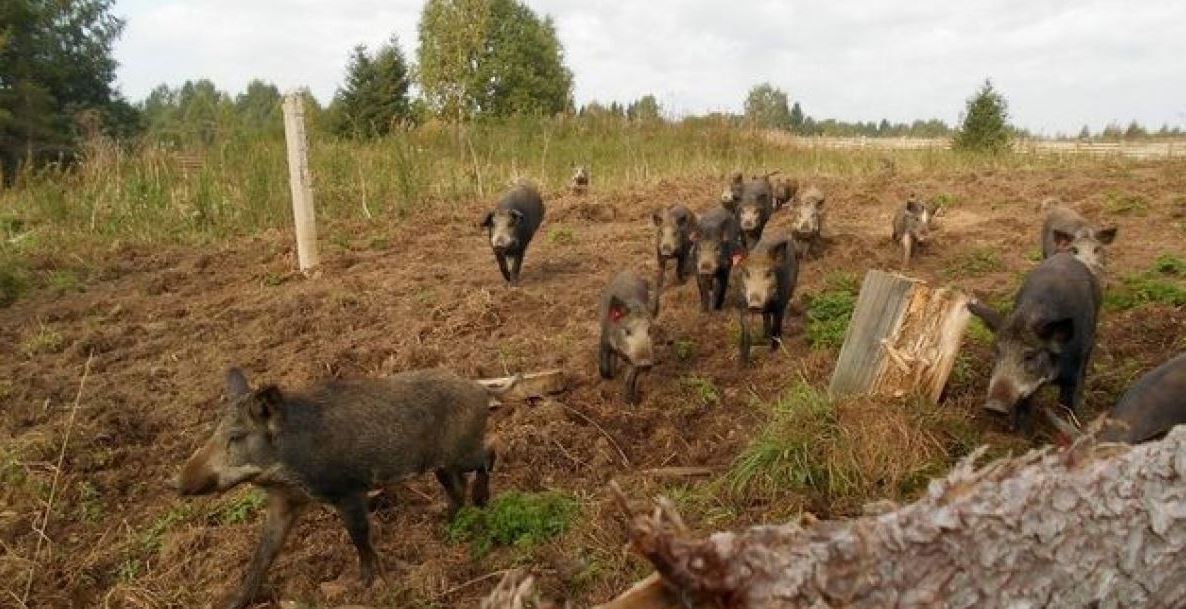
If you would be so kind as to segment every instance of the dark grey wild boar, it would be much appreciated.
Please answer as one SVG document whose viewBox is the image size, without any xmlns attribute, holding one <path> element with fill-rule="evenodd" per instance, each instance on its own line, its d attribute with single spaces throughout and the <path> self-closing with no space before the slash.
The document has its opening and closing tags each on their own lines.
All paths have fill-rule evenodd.
<svg viewBox="0 0 1186 609">
<path fill-rule="evenodd" d="M 575 167 L 573 175 L 570 180 L 570 186 L 573 193 L 579 195 L 584 194 L 588 191 L 590 179 L 588 168 L 584 165 L 580 165 Z"/>
<path fill-rule="evenodd" d="M 697 221 L 695 214 L 682 204 L 676 204 L 665 209 L 654 212 L 652 219 L 657 230 L 656 239 L 656 253 L 658 265 L 658 273 L 654 298 L 655 304 L 651 313 L 657 315 L 658 300 L 663 288 L 667 263 L 672 260 L 675 265 L 675 272 L 678 283 L 682 285 L 691 271 L 692 245 L 692 237 Z"/>
<path fill-rule="evenodd" d="M 262 535 L 241 585 L 226 606 L 239 609 L 252 603 L 269 568 L 301 512 L 313 502 L 329 503 L 337 510 L 359 555 L 361 581 L 368 586 L 381 569 L 370 540 L 366 498 L 369 489 L 432 469 L 447 494 L 450 518 L 464 502 L 467 472 L 477 472 L 471 496 L 476 505 L 484 505 L 489 495 L 489 472 L 496 456 L 484 441 L 489 399 L 510 387 L 491 390 L 442 370 L 412 371 L 381 379 L 337 380 L 319 383 L 302 392 L 287 392 L 271 384 L 253 390 L 240 369 L 232 368 L 226 374 L 227 403 L 211 437 L 188 459 L 174 484 L 181 495 L 220 493 L 247 482 L 267 490 L 267 514 Z"/>
<path fill-rule="evenodd" d="M 904 253 L 903 262 L 904 267 L 909 266 L 912 255 L 916 247 L 925 245 L 929 241 L 932 218 L 937 209 L 931 209 L 912 195 L 905 204 L 894 216 L 892 238 L 895 243 L 901 244 Z"/>
<path fill-rule="evenodd" d="M 512 285 L 518 285 L 521 266 L 527 248 L 543 220 L 545 209 L 541 196 L 534 186 L 522 183 L 514 187 L 503 196 L 492 211 L 486 214 L 481 224 L 486 230 L 501 273 L 506 281 Z"/>
<path fill-rule="evenodd" d="M 1142 376 L 1124 393 L 1110 413 L 1097 437 L 1098 441 L 1136 444 L 1159 439 L 1177 425 L 1186 424 L 1186 354 L 1180 354 Z M 1061 432 L 1072 437 L 1079 435 L 1078 430 L 1053 415 L 1052 420 Z"/>
<path fill-rule="evenodd" d="M 983 321 L 994 334 L 995 361 L 988 389 L 986 409 L 1013 414 L 1013 430 L 1024 428 L 1027 433 L 1032 431 L 1031 398 L 1043 386 L 1051 382 L 1058 386 L 1060 403 L 1074 411 L 1077 407 L 1094 344 L 1100 300 L 1096 277 L 1082 263 L 1065 252 L 1049 257 L 1027 275 L 1015 297 L 1013 311 L 1006 317 L 977 301 L 969 302 L 968 309 Z"/>
<path fill-rule="evenodd" d="M 631 271 L 623 271 L 615 276 L 608 285 L 602 295 L 599 308 L 600 329 L 599 352 L 599 374 L 607 380 L 616 376 L 619 358 L 627 365 L 627 375 L 625 381 L 625 397 L 628 403 L 634 404 L 638 402 L 639 395 L 637 384 L 639 373 L 653 367 L 653 345 L 650 333 L 653 319 L 650 311 L 649 286 L 646 281 Z"/>
<path fill-rule="evenodd" d="M 770 217 L 773 210 L 773 190 L 770 181 L 767 177 L 756 177 L 743 182 L 739 197 L 734 201 L 722 204 L 736 216 L 743 244 L 748 249 L 752 248 L 760 241 L 763 230 Z"/>
<path fill-rule="evenodd" d="M 784 315 L 797 283 L 798 261 L 794 251 L 793 239 L 788 236 L 768 236 L 742 257 L 739 265 L 741 285 L 740 319 L 741 339 L 740 355 L 742 364 L 748 363 L 752 343 L 748 321 L 750 315 L 761 314 L 764 335 L 769 338 L 771 351 L 777 349 L 781 342 Z"/>
<path fill-rule="evenodd" d="M 1114 241 L 1118 231 L 1117 226 L 1110 226 L 1095 228 L 1082 216 L 1073 210 L 1060 204 L 1055 199 L 1046 199 L 1040 207 L 1046 213 L 1041 234 L 1041 243 L 1043 258 L 1048 258 L 1056 253 L 1066 251 L 1082 261 L 1099 277 L 1103 276 L 1107 264 L 1105 247 Z"/>
<path fill-rule="evenodd" d="M 727 291 L 733 264 L 741 255 L 740 235 L 734 215 L 726 209 L 716 208 L 700 216 L 692 237 L 697 276 L 697 285 L 703 311 L 722 309 Z"/>
<path fill-rule="evenodd" d="M 819 249 L 825 216 L 824 204 L 825 198 L 822 192 L 817 188 L 813 186 L 807 188 L 799 199 L 796 209 L 791 233 L 799 256 L 804 257 L 809 256 L 813 251 Z"/>
<path fill-rule="evenodd" d="M 794 201 L 800 186 L 797 180 L 790 178 L 784 178 L 780 179 L 776 179 L 773 184 L 773 197 L 774 209 L 778 210 Z"/>
</svg>

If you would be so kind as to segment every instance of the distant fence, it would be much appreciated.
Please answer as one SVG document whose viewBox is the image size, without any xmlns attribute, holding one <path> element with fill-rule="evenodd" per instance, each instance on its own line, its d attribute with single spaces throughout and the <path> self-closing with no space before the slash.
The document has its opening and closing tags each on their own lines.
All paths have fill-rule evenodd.
<svg viewBox="0 0 1186 609">
<path fill-rule="evenodd" d="M 1180 158 L 1186 157 L 1186 139 L 1135 141 L 1095 142 L 1029 139 L 1016 141 L 1014 148 L 1019 152 L 1034 154 L 1112 156 L 1141 159 Z M 794 136 L 784 133 L 768 133 L 769 139 L 778 143 L 800 147 L 839 150 L 907 150 L 948 149 L 952 146 L 950 138 L 868 137 L 846 137 Z"/>
</svg>

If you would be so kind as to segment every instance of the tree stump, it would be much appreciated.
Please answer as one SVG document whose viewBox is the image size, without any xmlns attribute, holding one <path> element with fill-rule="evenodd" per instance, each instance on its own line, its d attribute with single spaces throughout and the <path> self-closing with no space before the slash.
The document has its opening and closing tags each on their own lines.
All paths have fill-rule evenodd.
<svg viewBox="0 0 1186 609">
<path fill-rule="evenodd" d="M 934 401 L 939 399 L 951 371 L 970 318 L 966 305 L 969 297 L 953 289 L 931 287 L 926 282 L 873 269 L 865 277 L 828 391 L 835 397 L 858 394 L 871 394 L 899 396 L 917 392 Z"/>
</svg>

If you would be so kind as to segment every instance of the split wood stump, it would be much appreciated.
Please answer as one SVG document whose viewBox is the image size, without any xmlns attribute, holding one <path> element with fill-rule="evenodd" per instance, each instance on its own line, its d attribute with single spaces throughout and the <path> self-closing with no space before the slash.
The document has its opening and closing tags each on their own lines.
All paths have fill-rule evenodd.
<svg viewBox="0 0 1186 609">
<path fill-rule="evenodd" d="M 947 288 L 935 288 L 920 280 L 876 270 L 866 273 L 829 388 L 830 394 L 835 397 L 863 394 L 900 396 L 912 393 L 923 395 L 934 401 L 939 399 L 951 371 L 970 318 L 966 305 L 969 299 L 961 292 Z"/>
</svg>

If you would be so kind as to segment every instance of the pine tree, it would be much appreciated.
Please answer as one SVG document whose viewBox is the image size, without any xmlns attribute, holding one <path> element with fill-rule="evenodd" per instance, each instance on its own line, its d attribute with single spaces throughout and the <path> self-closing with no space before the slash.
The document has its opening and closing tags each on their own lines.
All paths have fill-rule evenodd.
<svg viewBox="0 0 1186 609">
<path fill-rule="evenodd" d="M 1091 139 L 1091 132 L 1089 126 L 1084 125 L 1080 131 L 1077 139 L 1086 140 Z"/>
<path fill-rule="evenodd" d="M 803 133 L 804 119 L 804 115 L 799 103 L 796 101 L 793 105 L 790 111 L 790 129 L 796 133 Z"/>
<path fill-rule="evenodd" d="M 640 122 L 657 122 L 661 120 L 661 110 L 656 98 L 652 95 L 648 94 L 629 104 L 626 109 L 626 115 L 629 120 Z"/>
<path fill-rule="evenodd" d="M 961 150 L 994 153 L 1001 153 L 1010 149 L 1012 137 L 1011 129 L 1007 122 L 1008 118 L 1008 110 L 1007 103 L 1003 96 L 993 88 L 991 80 L 986 80 L 984 84 L 967 102 L 964 118 L 954 140 L 954 148 Z"/>
<path fill-rule="evenodd" d="M 337 134 L 350 137 L 368 138 L 386 135 L 397 125 L 414 119 L 408 92 L 410 85 L 409 69 L 395 37 L 372 56 L 363 45 L 356 46 L 352 51 L 347 70 L 345 83 L 337 92 L 331 107 L 332 116 L 331 129 Z"/>
</svg>

